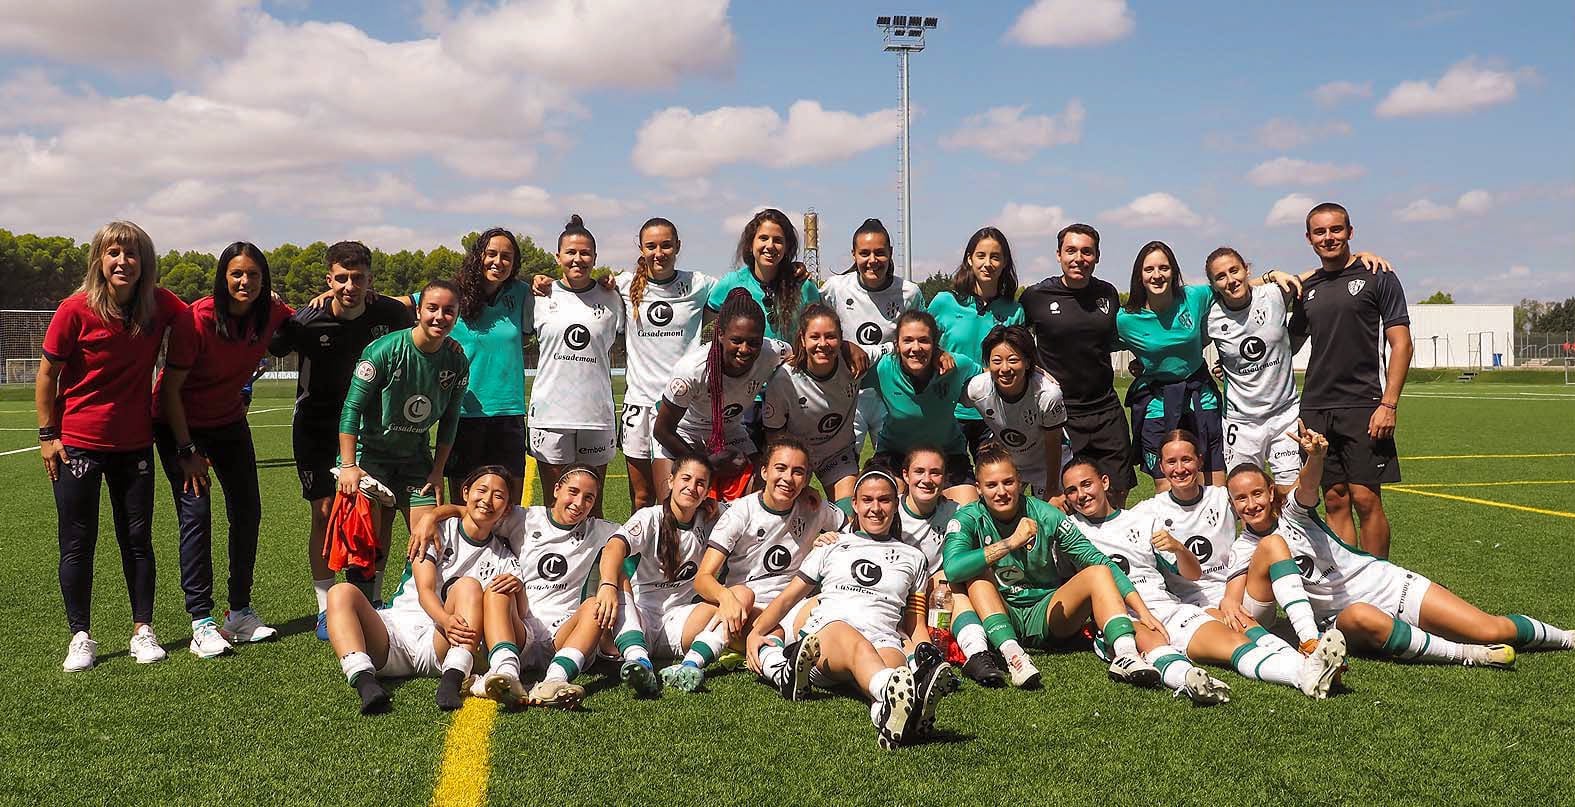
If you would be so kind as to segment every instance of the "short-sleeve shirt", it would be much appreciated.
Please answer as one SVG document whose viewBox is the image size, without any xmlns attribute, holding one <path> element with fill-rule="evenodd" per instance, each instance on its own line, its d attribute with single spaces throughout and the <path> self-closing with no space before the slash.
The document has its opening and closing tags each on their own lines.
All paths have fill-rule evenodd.
<svg viewBox="0 0 1575 807">
<path fill-rule="evenodd" d="M 926 592 L 929 577 L 927 563 L 922 551 L 898 540 L 873 538 L 863 533 L 855 532 L 841 536 L 835 543 L 814 548 L 804 560 L 797 575 L 819 589 L 818 601 L 811 616 L 896 635 L 901 625 L 903 608 L 912 596 Z"/>
<path fill-rule="evenodd" d="M 815 466 L 852 446 L 854 412 L 857 402 L 860 384 L 840 357 L 830 376 L 822 379 L 806 368 L 800 370 L 784 362 L 766 383 L 760 421 L 767 429 L 784 429 L 805 442 L 810 452 L 811 465 Z"/>
<path fill-rule="evenodd" d="M 84 293 L 73 294 L 60 304 L 46 329 L 41 355 L 62 368 L 58 384 L 61 444 L 95 451 L 133 451 L 152 445 L 152 387 L 154 366 L 167 330 L 187 306 L 167 289 L 157 288 L 152 322 L 132 334 L 123 321 L 106 322 L 88 307 Z"/>
<path fill-rule="evenodd" d="M 729 293 L 736 288 L 744 288 L 766 313 L 765 334 L 767 338 L 782 340 L 793 338 L 793 333 L 782 334 L 777 331 L 767 300 L 766 292 L 750 268 L 746 266 L 731 271 L 718 280 L 711 290 L 705 307 L 713 313 L 718 312 Z M 803 308 L 822 299 L 819 288 L 807 277 L 801 284 L 798 305 L 799 311 L 794 312 L 794 321 Z M 792 267 L 783 267 L 778 271 L 793 271 Z"/>
<path fill-rule="evenodd" d="M 996 521 L 982 500 L 960 507 L 948 525 L 942 556 L 949 566 L 954 557 L 1006 539 L 1016 530 L 1019 519 L 1026 516 L 1036 524 L 1036 536 L 1029 545 L 1007 553 L 990 566 L 1005 601 L 1016 607 L 1030 607 L 1052 594 L 1082 568 L 1098 564 L 1109 567 L 1123 596 L 1133 590 L 1132 583 L 1111 559 L 1093 547 L 1064 512 L 1039 499 L 1024 496 L 1019 514 L 1006 522 Z"/>
<path fill-rule="evenodd" d="M 918 445 L 937 445 L 948 455 L 966 454 L 967 446 L 954 414 L 968 380 L 979 372 L 979 365 L 964 355 L 953 355 L 957 366 L 944 376 L 935 371 L 922 390 L 916 389 L 913 381 L 902 368 L 900 356 L 888 354 L 876 362 L 874 368 L 866 373 L 864 384 L 876 389 L 887 410 L 876 440 L 877 451 L 904 454 Z"/>
<path fill-rule="evenodd" d="M 1410 324 L 1402 283 L 1390 272 L 1372 273 L 1358 260 L 1338 272 L 1319 271 L 1303 285 L 1303 295 L 1293 304 L 1289 327 L 1292 338 L 1306 336 L 1311 350 L 1302 396 L 1302 410 L 1373 407 L 1381 399 L 1384 369 L 1383 342 L 1385 328 Z"/>
<path fill-rule="evenodd" d="M 706 303 L 716 279 L 697 272 L 678 269 L 667 281 L 648 280 L 643 289 L 638 312 L 631 300 L 630 289 L 636 275 L 621 272 L 614 278 L 624 306 L 625 341 L 627 354 L 625 405 L 652 406 L 658 403 L 679 359 L 699 343 Z"/>
<path fill-rule="evenodd" d="M 1225 398 L 1227 416 L 1259 420 L 1288 409 L 1297 402 L 1290 337 L 1286 325 L 1287 310 L 1284 292 L 1271 283 L 1253 287 L 1247 305 L 1240 309 L 1232 309 L 1217 298 L 1210 304 L 1207 322 L 1207 334 L 1215 344 L 1226 381 Z"/>
<path fill-rule="evenodd" d="M 1052 277 L 1027 288 L 1018 300 L 1035 335 L 1041 365 L 1061 384 L 1069 412 L 1074 415 L 1091 414 L 1120 406 L 1120 401 L 1115 392 L 1111 352 L 1117 336 L 1116 318 L 1119 307 L 1119 296 L 1114 286 L 1098 278 L 1091 278 L 1085 288 L 1075 289 L 1066 286 L 1061 277 Z"/>
<path fill-rule="evenodd" d="M 1016 400 L 1009 400 L 996 386 L 987 370 L 978 374 L 968 381 L 962 399 L 982 416 L 997 439 L 1004 444 L 1024 477 L 1043 480 L 1046 471 L 1044 450 L 1047 431 L 1062 426 L 1066 420 L 1066 409 L 1059 384 L 1042 373 L 1029 371 L 1025 388 Z"/>
<path fill-rule="evenodd" d="M 529 612 L 554 632 L 565 623 L 589 593 L 586 589 L 605 543 L 620 527 L 615 523 L 590 516 L 573 526 L 557 523 L 546 506 L 515 507 L 494 530 L 506 538 L 519 564 L 519 576 L 524 586 Z"/>
<path fill-rule="evenodd" d="M 1179 604 L 1180 599 L 1166 587 L 1165 571 L 1176 575 L 1175 557 L 1172 553 L 1158 552 L 1153 548 L 1152 539 L 1155 529 L 1153 516 L 1138 510 L 1116 510 L 1104 519 L 1094 519 L 1075 513 L 1071 518 L 1088 541 L 1121 569 L 1147 605 L 1163 619 L 1168 610 L 1163 607 Z"/>
<path fill-rule="evenodd" d="M 241 391 L 251 380 L 260 361 L 267 352 L 274 332 L 294 314 L 293 310 L 281 301 L 271 300 L 269 322 L 261 334 L 237 334 L 228 339 L 218 333 L 214 298 L 210 296 L 195 301 L 175 320 L 165 363 L 166 369 L 184 369 L 189 371 L 180 391 L 187 423 L 191 428 L 213 428 L 238 421 L 246 415 L 246 404 Z M 154 393 L 155 419 L 164 420 L 161 392 L 165 374 L 161 371 Z M 249 315 L 244 323 L 231 319 L 231 326 L 250 325 Z"/>
<path fill-rule="evenodd" d="M 690 524 L 677 523 L 673 537 L 677 543 L 677 568 L 671 570 L 671 576 L 664 574 L 660 559 L 659 543 L 665 505 L 658 504 L 635 511 L 616 533 L 628 546 L 627 564 L 634 565 L 629 577 L 637 607 L 643 612 L 664 613 L 697 600 L 693 582 L 715 521 L 707 516 L 703 507 Z"/>
<path fill-rule="evenodd" d="M 534 330 L 534 297 L 530 285 L 516 277 L 502 284 L 490 302 L 486 303 L 471 322 L 460 316 L 449 336 L 460 344 L 469 358 L 472 378 L 462 403 L 461 416 L 466 418 L 525 415 L 524 338 Z M 419 309 L 420 295 L 418 291 L 411 298 Z"/>
<path fill-rule="evenodd" d="M 1343 603 L 1346 585 L 1369 566 L 1385 562 L 1343 542 L 1317 514 L 1316 509 L 1303 506 L 1291 495 L 1285 503 L 1274 532 L 1286 542 L 1292 559 L 1300 569 L 1304 591 L 1316 613 L 1327 613 Z M 1231 552 L 1231 578 L 1247 572 L 1253 552 L 1264 536 L 1243 525 L 1243 529 Z"/>
<path fill-rule="evenodd" d="M 1153 516 L 1155 529 L 1165 529 L 1197 558 L 1203 574 L 1197 581 L 1188 580 L 1177 574 L 1166 573 L 1166 587 L 1185 602 L 1204 607 L 1215 607 L 1223 598 L 1225 586 L 1231 570 L 1231 550 L 1236 538 L 1236 523 L 1226 488 L 1222 486 L 1204 486 L 1200 497 L 1193 502 L 1182 503 L 1171 492 L 1161 493 L 1131 509 Z"/>
<path fill-rule="evenodd" d="M 664 395 L 664 401 L 686 409 L 677 427 L 678 434 L 687 441 L 702 444 L 709 438 L 712 423 L 711 400 L 708 383 L 707 360 L 711 343 L 707 342 L 696 346 L 679 361 L 673 370 Z M 724 374 L 722 384 L 722 416 L 725 430 L 740 425 L 743 412 L 748 409 L 782 361 L 783 356 L 778 343 L 767 340 L 763 344 L 754 364 L 745 375 L 735 377 Z"/>
<path fill-rule="evenodd" d="M 895 340 L 896 320 L 906 310 L 924 309 L 924 298 L 919 286 L 911 281 L 897 277 L 894 272 L 888 274 L 887 282 L 880 288 L 872 290 L 864 286 L 856 270 L 828 277 L 822 288 L 823 301 L 837 314 L 842 326 L 844 337 L 868 349 Z"/>
<path fill-rule="evenodd" d="M 494 532 L 481 540 L 474 540 L 463 530 L 463 518 L 455 517 L 443 520 L 438 526 L 442 547 L 441 553 L 434 547 L 429 547 L 424 557 L 437 565 L 437 589 L 440 599 L 445 599 L 448 589 L 461 578 L 470 577 L 485 587 L 499 574 L 507 572 L 518 576 L 518 562 L 506 539 Z M 424 613 L 414 579 L 412 566 L 407 562 L 401 580 L 389 604 L 389 610 L 410 613 Z"/>
<path fill-rule="evenodd" d="M 712 530 L 707 545 L 727 556 L 723 581 L 729 585 L 744 583 L 755 593 L 757 607 L 764 607 L 783 590 L 810 550 L 815 537 L 822 532 L 839 530 L 846 517 L 834 504 L 823 501 L 813 507 L 802 501 L 796 501 L 787 511 L 774 510 L 764 503 L 762 493 L 755 493 L 731 503 Z"/>
<path fill-rule="evenodd" d="M 457 343 L 448 338 L 431 354 L 417 348 L 408 329 L 382 337 L 367 347 L 356 366 L 340 422 L 340 433 L 357 435 L 360 455 L 377 460 L 403 462 L 428 456 L 428 431 L 437 426 L 437 444 L 452 444 L 458 424 L 459 404 L 467 386 L 468 360 Z"/>
<path fill-rule="evenodd" d="M 964 356 L 983 366 L 982 341 L 995 326 L 1023 324 L 1025 320 L 1022 306 L 1014 299 L 998 296 L 986 303 L 971 295 L 961 299 L 955 291 L 940 291 L 930 302 L 927 310 L 936 320 L 940 331 L 939 348 L 955 356 Z M 953 415 L 960 420 L 981 420 L 980 413 L 964 403 L 957 403 Z"/>
<path fill-rule="evenodd" d="M 539 371 L 531 390 L 529 417 L 532 428 L 612 430 L 615 424 L 610 372 L 612 348 L 623 325 L 623 306 L 618 294 L 596 283 L 577 292 L 560 281 L 555 283 L 551 295 L 536 301 L 536 325 L 540 341 Z"/>
<path fill-rule="evenodd" d="M 360 315 L 349 320 L 335 316 L 331 305 L 301 307 L 276 333 L 269 351 L 279 357 L 295 351 L 300 357 L 295 411 L 296 424 L 307 427 L 320 426 L 324 432 L 332 433 L 339 419 L 351 381 L 354 368 L 365 348 L 377 339 L 396 331 L 408 329 L 414 324 L 413 317 L 403 303 L 395 299 L 379 295 L 369 297 Z"/>
<path fill-rule="evenodd" d="M 905 495 L 901 500 L 899 511 L 902 541 L 922 551 L 925 555 L 929 573 L 933 575 L 942 570 L 942 549 L 946 528 L 958 508 L 955 502 L 944 497 L 939 500 L 934 510 L 927 516 L 920 515 L 909 507 L 909 499 Z"/>
</svg>

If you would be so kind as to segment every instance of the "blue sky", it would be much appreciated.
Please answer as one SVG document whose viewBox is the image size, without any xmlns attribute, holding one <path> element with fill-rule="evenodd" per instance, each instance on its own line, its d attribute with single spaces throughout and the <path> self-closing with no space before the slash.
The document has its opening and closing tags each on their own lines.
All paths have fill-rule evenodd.
<svg viewBox="0 0 1575 807">
<path fill-rule="evenodd" d="M 725 272 L 741 218 L 763 205 L 821 212 L 823 272 L 843 267 L 850 233 L 866 215 L 897 225 L 894 56 L 882 52 L 873 17 L 902 7 L 849 2 L 798 4 L 534 0 L 484 4 L 145 0 L 131 18 L 114 2 L 58 4 L 0 0 L 0 194 L 0 228 L 86 237 L 107 218 L 125 216 L 146 225 L 160 248 L 215 248 L 236 238 L 271 244 L 356 237 L 386 249 L 430 247 L 497 223 L 550 242 L 569 212 L 580 212 L 598 236 L 604 264 L 627 265 L 639 221 L 662 214 L 679 223 L 687 268 Z M 1313 263 L 1299 223 L 1309 204 L 1333 198 L 1353 209 L 1357 245 L 1393 258 L 1414 300 L 1444 288 L 1466 303 L 1575 295 L 1575 158 L 1571 148 L 1575 20 L 1564 3 L 1431 2 L 1290 4 L 1070 2 L 932 3 L 905 7 L 943 20 L 913 64 L 914 264 L 919 275 L 955 266 L 969 233 L 988 223 L 1005 229 L 1025 280 L 1052 272 L 1055 230 L 1072 221 L 1091 221 L 1104 233 L 1101 275 L 1124 288 L 1136 247 L 1153 238 L 1170 242 L 1192 278 L 1213 246 L 1233 244 L 1259 267 L 1305 268 Z"/>
</svg>

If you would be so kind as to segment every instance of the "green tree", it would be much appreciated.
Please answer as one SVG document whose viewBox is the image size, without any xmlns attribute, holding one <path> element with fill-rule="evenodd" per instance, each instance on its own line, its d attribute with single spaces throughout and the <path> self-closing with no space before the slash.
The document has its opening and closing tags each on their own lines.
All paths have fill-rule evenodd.
<svg viewBox="0 0 1575 807">
<path fill-rule="evenodd" d="M 946 272 L 939 270 L 918 284 L 927 304 L 940 291 L 947 290 L 952 287 L 952 275 Z"/>
<path fill-rule="evenodd" d="M 1420 304 L 1454 304 L 1454 299 L 1452 294 L 1439 290 L 1429 297 L 1420 301 Z"/>
<path fill-rule="evenodd" d="M 1561 302 L 1550 305 L 1534 325 L 1534 330 L 1538 331 L 1561 332 L 1575 331 L 1575 296 Z"/>
</svg>

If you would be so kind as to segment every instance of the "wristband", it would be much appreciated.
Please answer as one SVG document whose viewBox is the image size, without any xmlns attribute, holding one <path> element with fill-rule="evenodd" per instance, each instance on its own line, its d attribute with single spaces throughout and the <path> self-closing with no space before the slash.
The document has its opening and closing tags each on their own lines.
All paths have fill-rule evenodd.
<svg viewBox="0 0 1575 807">
<path fill-rule="evenodd" d="M 39 428 L 39 441 L 48 441 L 59 440 L 61 436 L 60 426 L 47 426 Z"/>
<path fill-rule="evenodd" d="M 617 584 L 610 581 L 601 581 L 600 586 L 609 586 L 617 588 Z"/>
<path fill-rule="evenodd" d="M 188 442 L 188 443 L 176 447 L 177 457 L 182 460 L 192 458 L 197 452 L 196 444 Z"/>
<path fill-rule="evenodd" d="M 1380 402 L 1378 406 L 1390 409 L 1392 411 L 1397 411 L 1397 405 L 1393 403 L 1385 402 Z"/>
<path fill-rule="evenodd" d="M 345 469 L 358 467 L 358 463 L 353 461 L 349 463 L 341 463 L 337 466 L 341 469 Z"/>
</svg>

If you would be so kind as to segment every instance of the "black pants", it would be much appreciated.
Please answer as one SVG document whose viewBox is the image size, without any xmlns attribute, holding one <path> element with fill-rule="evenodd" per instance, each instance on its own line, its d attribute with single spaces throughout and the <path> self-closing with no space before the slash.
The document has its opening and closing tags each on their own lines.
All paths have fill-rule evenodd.
<svg viewBox="0 0 1575 807">
<path fill-rule="evenodd" d="M 59 577 L 69 628 L 73 633 L 90 630 L 94 560 L 99 531 L 100 482 L 108 483 L 115 532 L 135 623 L 150 623 L 153 616 L 155 577 L 154 553 L 151 538 L 151 520 L 153 509 L 153 475 L 151 447 L 125 452 L 97 451 L 67 446 L 53 490 L 56 504 L 60 554 Z"/>
<path fill-rule="evenodd" d="M 228 602 L 231 610 L 249 607 L 259 538 L 261 508 L 255 451 L 247 420 L 243 418 L 220 427 L 190 429 L 192 440 L 209 461 L 223 491 L 228 522 Z M 212 548 L 212 489 L 197 496 L 183 490 L 184 476 L 178 461 L 174 435 L 166 424 L 155 423 L 155 438 L 161 463 L 170 485 L 179 522 L 181 579 L 186 609 L 194 619 L 210 616 L 214 610 Z"/>
</svg>

